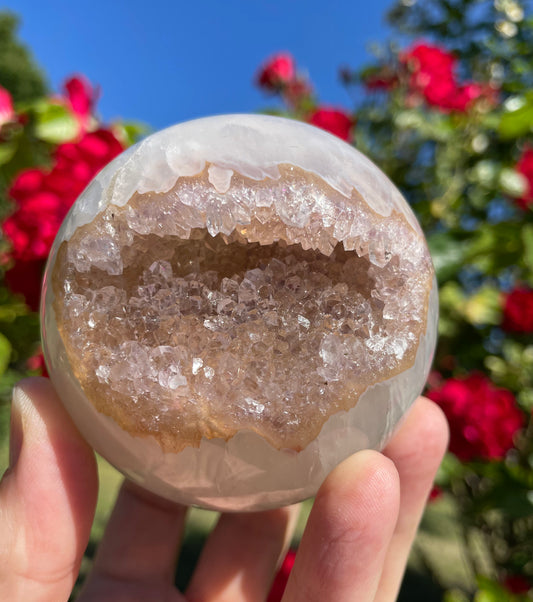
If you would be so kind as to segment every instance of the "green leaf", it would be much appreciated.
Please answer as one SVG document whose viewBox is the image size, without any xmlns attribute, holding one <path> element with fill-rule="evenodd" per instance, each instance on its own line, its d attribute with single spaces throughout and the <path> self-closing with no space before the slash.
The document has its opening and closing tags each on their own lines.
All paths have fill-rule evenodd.
<svg viewBox="0 0 533 602">
<path fill-rule="evenodd" d="M 478 576 L 477 579 L 479 590 L 475 595 L 474 602 L 511 602 L 520 600 L 522 598 L 520 597 L 512 595 L 510 591 L 497 582 L 490 579 L 484 576 Z"/>
<path fill-rule="evenodd" d="M 24 316 L 28 314 L 28 307 L 24 302 L 16 300 L 10 300 L 10 302 L 6 304 L 0 304 L 0 322 L 12 322 L 20 316 Z"/>
<path fill-rule="evenodd" d="M 414 109 L 400 111 L 395 117 L 395 125 L 400 129 L 415 129 L 425 137 L 439 141 L 446 141 L 453 134 L 454 129 L 448 116 L 434 112 L 429 113 Z"/>
<path fill-rule="evenodd" d="M 501 292 L 494 287 L 484 286 L 468 299 L 463 307 L 463 312 L 466 320 L 475 325 L 489 324 L 496 325 L 501 322 Z"/>
<path fill-rule="evenodd" d="M 0 412 L 3 404 L 10 402 L 12 395 L 13 387 L 23 378 L 28 377 L 28 372 L 8 368 L 0 377 Z M 1 431 L 1 424 L 0 429 Z"/>
<path fill-rule="evenodd" d="M 150 133 L 150 129 L 148 125 L 141 122 L 129 122 L 127 123 L 119 123 L 113 124 L 113 130 L 119 139 L 127 146 L 131 146 Z"/>
<path fill-rule="evenodd" d="M 440 486 L 446 486 L 454 479 L 462 478 L 465 473 L 465 466 L 458 460 L 456 456 L 448 452 L 444 457 L 438 470 L 435 479 L 435 483 Z"/>
<path fill-rule="evenodd" d="M 500 381 L 504 379 L 508 372 L 507 362 L 503 359 L 497 356 L 487 356 L 484 361 L 485 367 L 492 373 L 493 379 Z"/>
<path fill-rule="evenodd" d="M 527 179 L 521 174 L 513 169 L 505 168 L 501 170 L 499 177 L 499 183 L 501 188 L 504 193 L 514 197 L 521 197 L 526 193 L 528 186 Z"/>
<path fill-rule="evenodd" d="M 520 390 L 517 396 L 517 400 L 519 404 L 525 411 L 529 413 L 533 412 L 533 389 L 529 388 L 524 389 Z"/>
<path fill-rule="evenodd" d="M 517 224 L 513 222 L 503 222 L 493 225 L 485 224 L 472 235 L 464 263 L 470 263 L 486 274 L 497 274 L 503 267 L 515 264 L 521 260 L 523 245 L 517 232 Z"/>
<path fill-rule="evenodd" d="M 443 282 L 454 276 L 460 270 L 463 265 L 467 249 L 466 244 L 456 239 L 449 233 L 437 233 L 428 237 L 428 244 L 437 276 L 439 282 Z"/>
<path fill-rule="evenodd" d="M 10 342 L 4 334 L 0 333 L 0 376 L 5 372 L 9 364 L 11 356 L 12 347 Z"/>
<path fill-rule="evenodd" d="M 493 483 L 493 487 L 483 494 L 473 500 L 470 509 L 471 514 L 480 516 L 487 512 L 499 511 L 509 520 L 531 517 L 533 513 L 533 502 L 530 489 L 526 486 L 518 481 L 509 474 L 503 475 L 490 475 Z M 489 471 L 492 467 L 490 466 L 485 469 Z M 478 467 L 479 470 L 485 467 Z"/>
<path fill-rule="evenodd" d="M 15 362 L 25 360 L 33 355 L 40 340 L 40 329 L 39 316 L 37 312 L 32 312 L 25 315 L 18 315 L 15 319 L 0 324 L 2 334 L 10 341 L 13 349 L 12 354 L 12 360 Z"/>
<path fill-rule="evenodd" d="M 465 295 L 461 286 L 455 281 L 451 281 L 440 287 L 439 294 L 440 304 L 443 310 L 446 309 L 458 312 L 463 305 L 465 300 Z"/>
<path fill-rule="evenodd" d="M 3 165 L 9 162 L 13 157 L 17 149 L 17 143 L 16 139 L 0 143 L 0 165 Z"/>
<path fill-rule="evenodd" d="M 533 131 L 533 93 L 529 92 L 525 97 L 516 97 L 507 102 L 507 106 L 512 108 L 502 115 L 498 129 L 502 137 L 508 139 L 519 137 Z"/>
<path fill-rule="evenodd" d="M 38 139 L 54 144 L 66 142 L 75 138 L 79 132 L 79 125 L 72 113 L 63 105 L 43 100 L 38 102 L 33 108 L 36 118 L 35 133 Z"/>
<path fill-rule="evenodd" d="M 498 175 L 499 169 L 499 165 L 494 161 L 484 159 L 475 164 L 470 173 L 470 179 L 478 183 L 487 188 L 494 185 Z"/>
<path fill-rule="evenodd" d="M 463 592 L 459 590 L 448 590 L 445 594 L 442 602 L 469 602 L 468 596 Z"/>
<path fill-rule="evenodd" d="M 522 240 L 524 244 L 524 253 L 523 257 L 525 265 L 533 272 L 533 224 L 527 224 L 522 227 L 521 233 L 522 235 Z"/>
</svg>

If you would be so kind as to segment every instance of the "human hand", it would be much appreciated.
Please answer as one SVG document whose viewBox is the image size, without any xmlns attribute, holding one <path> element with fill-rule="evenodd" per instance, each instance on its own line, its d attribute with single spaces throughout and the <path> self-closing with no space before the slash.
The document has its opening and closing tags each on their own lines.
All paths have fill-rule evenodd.
<svg viewBox="0 0 533 602">
<path fill-rule="evenodd" d="M 383 453 L 363 450 L 344 461 L 331 473 L 318 492 L 282 602 L 391 602 L 396 599 L 410 548 L 447 441 L 447 424 L 438 406 L 420 397 Z M 14 391 L 11 423 L 10 466 L 0 483 L 0 599 L 12 602 L 61 602 L 69 599 L 89 537 L 97 496 L 97 475 L 95 457 L 74 426 L 47 379 L 37 378 L 24 381 Z M 205 546 L 187 591 L 181 595 L 172 584 L 187 508 L 164 501 L 126 482 L 121 490 L 89 577 L 77 602 L 145 602 L 152 599 L 164 602 L 253 602 L 265 599 L 277 566 L 289 542 L 298 512 L 297 506 L 256 513 L 223 514 Z"/>
</svg>

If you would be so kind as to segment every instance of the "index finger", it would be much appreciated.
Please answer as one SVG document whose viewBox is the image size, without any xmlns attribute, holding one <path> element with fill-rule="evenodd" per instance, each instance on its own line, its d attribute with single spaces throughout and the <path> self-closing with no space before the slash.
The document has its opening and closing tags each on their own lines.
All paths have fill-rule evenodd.
<svg viewBox="0 0 533 602">
<path fill-rule="evenodd" d="M 322 602 L 327 599 L 339 602 L 372 602 L 377 589 L 386 552 L 396 523 L 399 504 L 399 485 L 397 472 L 392 461 L 376 451 L 365 450 L 355 454 L 336 467 L 323 484 L 318 493 L 306 527 L 284 597 L 282 602 Z"/>
</svg>

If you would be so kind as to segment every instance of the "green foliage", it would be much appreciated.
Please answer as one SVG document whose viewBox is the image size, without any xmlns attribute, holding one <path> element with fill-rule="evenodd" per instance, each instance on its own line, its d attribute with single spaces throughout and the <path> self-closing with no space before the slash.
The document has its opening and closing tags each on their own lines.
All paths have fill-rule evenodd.
<svg viewBox="0 0 533 602">
<path fill-rule="evenodd" d="M 441 43 L 447 48 L 456 53 L 464 62 L 460 68 L 469 76 L 485 82 L 490 77 L 496 79 L 505 93 L 515 93 L 533 89 L 533 72 L 531 68 L 531 49 L 533 45 L 533 28 L 531 24 L 531 2 L 515 0 L 404 0 L 395 3 L 387 15 L 389 23 L 400 32 L 412 38 L 431 39 Z"/>
<path fill-rule="evenodd" d="M 38 137 L 34 127 L 36 119 L 32 112 L 30 105 L 26 112 L 28 123 L 25 127 L 18 123 L 8 123 L 2 127 L 2 136 L 0 140 L 0 218 L 4 217 L 12 210 L 12 203 L 7 197 L 7 190 L 14 177 L 23 169 L 36 166 L 46 166 L 50 161 L 51 145 Z"/>
<path fill-rule="evenodd" d="M 443 374 L 459 374 L 466 369 L 488 372 L 495 383 L 513 392 L 529 417 L 533 408 L 533 341 L 530 334 L 504 333 L 501 329 L 505 290 L 515 286 L 533 285 L 533 214 L 529 208 L 519 207 L 514 199 L 527 196 L 529 181 L 514 168 L 525 150 L 532 144 L 533 124 L 533 21 L 525 18 L 523 5 L 513 0 L 480 3 L 468 0 L 398 2 L 388 17 L 402 32 L 416 37 L 433 38 L 460 57 L 460 76 L 493 83 L 498 89 L 499 103 L 492 107 L 474 106 L 464 113 L 444 112 L 421 103 L 405 110 L 406 89 L 401 85 L 369 100 L 358 110 L 360 129 L 358 143 L 378 161 L 411 201 L 426 231 L 440 285 L 441 319 L 439 328 L 441 336 L 435 367 Z M 494 568 L 490 578 L 481 576 L 470 592 L 456 590 L 448 592 L 446 602 L 496 602 L 525 600 L 526 596 L 512 595 L 498 578 L 510 573 L 532 580 L 533 534 L 533 455 L 531 425 L 515 441 L 516 449 L 503 461 L 469 463 L 446 460 L 437 478 L 440 486 L 452 492 L 460 508 L 467 552 L 472 533 L 477 533 L 488 551 Z M 469 560 L 476 567 L 474 555 Z"/>
<path fill-rule="evenodd" d="M 141 122 L 130 122 L 126 123 L 120 122 L 114 123 L 114 131 L 120 141 L 127 147 L 132 145 L 142 138 L 148 135 L 151 130 L 147 125 Z"/>
<path fill-rule="evenodd" d="M 95 129 L 103 127 L 93 114 L 77 115 L 68 97 L 44 97 L 46 88 L 28 53 L 15 38 L 17 19 L 13 15 L 0 13 L 0 82 L 15 98 L 15 115 L 7 117 L 0 125 L 0 220 L 5 220 L 10 214 L 23 211 L 22 202 L 9 198 L 8 191 L 20 173 L 27 169 L 40 169 L 42 178 L 49 178 L 54 164 L 54 151 L 65 143 L 76 145 L 86 135 L 96 135 Z M 14 294 L 5 281 L 6 272 L 14 267 L 18 267 L 17 280 L 23 281 L 26 272 L 36 292 L 27 293 L 23 287 L 24 294 L 38 295 L 38 278 L 45 266 L 45 253 L 28 256 L 23 253 L 17 257 L 11 246 L 10 239 L 2 233 L 0 237 L 0 408 L 9 401 L 13 385 L 23 377 L 41 372 L 39 315 L 31 310 L 22 294 Z M 73 173 L 62 174 L 62 188 L 47 188 L 42 216 L 23 214 L 16 226 L 18 233 L 30 240 L 37 230 L 34 223 L 45 219 L 44 225 L 57 229 L 59 222 L 52 218 L 50 208 L 46 206 L 46 199 L 55 204 L 53 209 L 63 216 L 74 200 L 79 183 Z M 143 125 L 136 123 L 120 123 L 107 133 L 116 138 L 113 152 L 134 142 L 147 130 Z M 34 212 L 40 212 L 41 206 L 34 200 L 42 190 L 32 192 Z M 92 107 L 92 90 L 88 87 L 83 93 L 87 96 L 87 105 Z M 84 165 L 85 169 L 100 169 L 103 165 L 96 167 Z M 36 298 L 27 302 L 34 306 L 38 302 Z M 78 161 L 88 161 L 87 156 Z M 50 237 L 45 244 L 52 244 Z M 16 73 L 12 78 L 10 69 Z"/>
<path fill-rule="evenodd" d="M 497 582 L 494 581 L 481 576 L 478 576 L 478 591 L 474 598 L 474 602 L 518 602 L 528 600 L 525 596 L 510 594 L 509 590 Z"/>
<path fill-rule="evenodd" d="M 31 109 L 35 119 L 35 136 L 42 141 L 53 144 L 57 144 L 71 140 L 77 136 L 79 129 L 78 123 L 74 116 L 69 109 L 62 104 L 55 103 L 46 99 L 41 99 L 32 105 Z"/>
<path fill-rule="evenodd" d="M 368 84 L 370 91 L 355 108 L 357 121 L 355 145 L 374 160 L 400 188 L 413 207 L 425 231 L 440 287 L 440 338 L 434 367 L 444 379 L 479 372 L 489 375 L 494 383 L 512 393 L 524 414 L 526 427 L 515 435 L 514 446 L 502 460 L 489 458 L 463 463 L 450 454 L 444 462 L 436 481 L 441 488 L 452 494 L 459 510 L 464 538 L 464 553 L 473 574 L 482 574 L 469 590 L 449 590 L 446 602 L 494 602 L 526 599 L 512 594 L 503 583 L 506 576 L 516 575 L 533 585 L 533 424 L 533 337 L 529 325 L 506 332 L 505 317 L 506 295 L 512 290 L 533 286 L 533 175 L 517 167 L 533 142 L 533 19 L 528 13 L 532 5 L 514 0 L 403 0 L 396 2 L 389 14 L 389 23 L 410 40 L 402 45 L 410 49 L 421 43 L 439 45 L 440 53 L 456 56 L 449 83 L 455 85 L 455 97 L 468 85 L 482 91 L 477 101 L 454 106 L 452 100 L 439 96 L 440 74 L 433 82 L 434 96 L 427 95 L 413 75 L 413 66 L 395 44 L 376 50 L 376 61 L 351 74 L 344 70 L 342 77 L 347 86 Z M 480 564 L 474 548 L 482 546 L 488 561 Z M 452 439 L 465 436 L 451 419 Z M 533 306 L 520 308 L 524 318 L 533 316 Z M 439 61 L 435 53 L 425 60 Z M 381 84 L 373 89 L 371 83 L 377 80 Z"/>
<path fill-rule="evenodd" d="M 522 96 L 514 96 L 508 99 L 505 105 L 505 110 L 502 115 L 498 127 L 499 133 L 503 139 L 512 139 L 529 134 L 533 133 L 533 93 L 529 92 Z"/>
<path fill-rule="evenodd" d="M 9 90 L 16 102 L 24 102 L 43 97 L 47 91 L 47 85 L 43 75 L 27 48 L 17 39 L 17 32 L 19 21 L 15 15 L 3 10 L 0 14 L 0 85 Z"/>
<path fill-rule="evenodd" d="M 12 346 L 8 338 L 0 332 L 0 376 L 4 374 L 9 366 L 11 355 L 12 350 Z"/>
<path fill-rule="evenodd" d="M 465 593 L 459 590 L 456 589 L 446 592 L 442 602 L 469 602 L 469 598 L 465 594 Z"/>
</svg>

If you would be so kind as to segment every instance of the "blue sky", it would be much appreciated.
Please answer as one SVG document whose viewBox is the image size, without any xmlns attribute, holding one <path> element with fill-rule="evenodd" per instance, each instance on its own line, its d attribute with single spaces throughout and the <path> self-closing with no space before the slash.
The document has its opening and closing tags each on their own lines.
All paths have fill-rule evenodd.
<svg viewBox="0 0 533 602">
<path fill-rule="evenodd" d="M 98 0 L 73 2 L 64 0 L 17 0 L 3 5 L 17 13 L 23 19 L 19 37 L 31 48 L 55 90 L 67 75 L 81 71 L 101 87 L 100 113 L 106 121 L 118 118 L 144 121 L 155 129 L 196 117 L 219 113 L 251 112 L 269 104 L 252 83 L 257 67 L 266 57 L 278 50 L 287 50 L 293 53 L 300 67 L 308 71 L 323 103 L 350 107 L 350 100 L 338 80 L 338 68 L 344 65 L 359 66 L 369 59 L 369 43 L 387 40 L 391 32 L 384 22 L 384 15 L 393 0 L 211 0 L 183 2 L 179 0 Z"/>
</svg>

